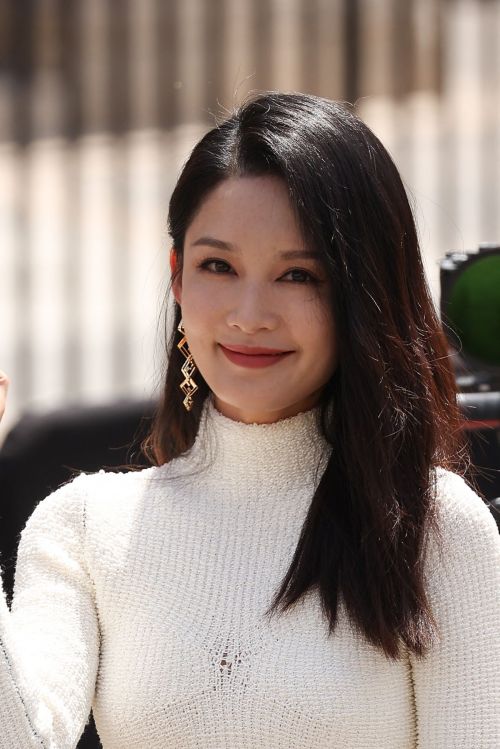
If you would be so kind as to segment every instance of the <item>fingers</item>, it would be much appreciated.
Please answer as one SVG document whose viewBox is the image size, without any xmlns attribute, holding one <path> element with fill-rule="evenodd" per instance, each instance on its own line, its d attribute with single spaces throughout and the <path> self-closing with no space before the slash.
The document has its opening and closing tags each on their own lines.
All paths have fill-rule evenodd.
<svg viewBox="0 0 500 749">
<path fill-rule="evenodd" d="M 0 370 L 0 421 L 5 410 L 5 406 L 9 382 L 7 376 L 4 372 Z"/>
</svg>

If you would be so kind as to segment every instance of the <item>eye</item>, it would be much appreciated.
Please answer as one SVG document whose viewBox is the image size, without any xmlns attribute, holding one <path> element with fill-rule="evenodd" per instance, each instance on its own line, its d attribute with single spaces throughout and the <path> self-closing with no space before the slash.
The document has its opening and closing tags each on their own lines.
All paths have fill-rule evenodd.
<svg viewBox="0 0 500 749">
<path fill-rule="evenodd" d="M 288 271 L 282 276 L 280 280 L 284 280 L 289 281 L 296 283 L 319 283 L 319 280 L 312 274 L 308 271 L 299 268 L 295 268 Z"/>
<path fill-rule="evenodd" d="M 227 262 L 220 259 L 214 258 L 209 258 L 200 263 L 199 267 L 203 270 L 206 270 L 212 273 L 219 274 L 224 274 L 232 271 L 231 266 Z"/>
</svg>

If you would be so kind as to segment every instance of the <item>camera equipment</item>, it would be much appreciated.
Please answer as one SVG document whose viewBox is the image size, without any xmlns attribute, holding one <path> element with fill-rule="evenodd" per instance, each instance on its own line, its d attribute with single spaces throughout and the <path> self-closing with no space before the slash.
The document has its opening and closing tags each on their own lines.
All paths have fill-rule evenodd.
<svg viewBox="0 0 500 749">
<path fill-rule="evenodd" d="M 459 390 L 459 402 L 465 419 L 464 426 L 469 438 L 473 461 L 479 470 L 475 480 L 480 490 L 488 501 L 500 528 L 500 244 L 480 244 L 478 250 L 461 252 L 455 251 L 448 252 L 440 264 L 441 298 L 441 315 L 444 331 L 449 341 L 456 379 Z"/>
</svg>

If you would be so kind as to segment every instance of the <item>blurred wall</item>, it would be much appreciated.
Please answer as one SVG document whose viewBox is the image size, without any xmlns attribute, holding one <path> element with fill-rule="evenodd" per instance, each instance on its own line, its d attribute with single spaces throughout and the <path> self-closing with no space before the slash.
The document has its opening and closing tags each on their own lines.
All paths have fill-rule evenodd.
<svg viewBox="0 0 500 749">
<path fill-rule="evenodd" d="M 0 0 L 0 365 L 11 375 L 10 423 L 22 408 L 55 405 L 65 401 L 99 401 L 129 394 L 142 397 L 151 394 L 161 368 L 162 350 L 156 346 L 161 304 L 168 282 L 166 215 L 169 195 L 183 160 L 198 136 L 251 91 L 266 89 L 300 90 L 357 103 L 357 110 L 390 149 L 404 177 L 416 213 L 426 265 L 434 294 L 438 294 L 438 258 L 448 249 L 474 247 L 480 241 L 500 239 L 499 183 L 500 167 L 500 1 L 490 0 L 19 0 Z"/>
</svg>

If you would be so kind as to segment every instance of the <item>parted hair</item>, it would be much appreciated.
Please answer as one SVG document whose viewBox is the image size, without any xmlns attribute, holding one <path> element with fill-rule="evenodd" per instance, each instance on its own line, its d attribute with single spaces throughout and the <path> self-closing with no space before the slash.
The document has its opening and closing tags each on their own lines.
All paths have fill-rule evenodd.
<svg viewBox="0 0 500 749">
<path fill-rule="evenodd" d="M 335 324 L 338 367 L 323 391 L 320 407 L 321 428 L 333 451 L 309 507 L 291 564 L 267 612 L 272 615 L 288 609 L 311 588 L 316 588 L 333 633 L 341 602 L 354 625 L 391 659 L 401 658 L 405 647 L 417 656 L 425 655 L 438 633 L 424 583 L 425 551 L 432 532 L 439 536 L 432 473 L 436 465 L 463 472 L 466 460 L 455 381 L 444 336 L 426 282 L 413 215 L 399 172 L 381 142 L 347 105 L 310 95 L 269 92 L 252 97 L 204 136 L 194 148 L 179 177 L 169 204 L 169 229 L 180 273 L 186 230 L 205 198 L 221 181 L 233 176 L 277 176 L 284 182 L 307 244 L 319 251 L 332 287 L 330 301 Z M 184 411 L 180 369 L 184 359 L 176 347 L 180 310 L 177 304 L 167 345 L 166 373 L 160 405 L 144 448 L 152 463 L 163 464 L 185 453 L 194 443 L 209 388 L 198 371 L 199 388 L 192 412 Z"/>
</svg>

